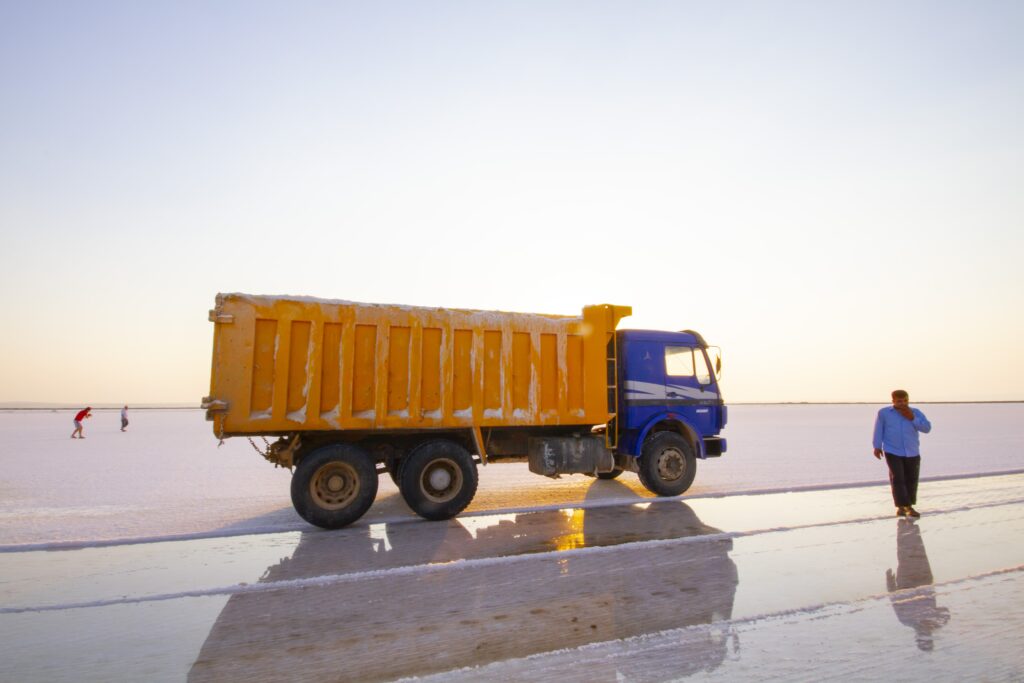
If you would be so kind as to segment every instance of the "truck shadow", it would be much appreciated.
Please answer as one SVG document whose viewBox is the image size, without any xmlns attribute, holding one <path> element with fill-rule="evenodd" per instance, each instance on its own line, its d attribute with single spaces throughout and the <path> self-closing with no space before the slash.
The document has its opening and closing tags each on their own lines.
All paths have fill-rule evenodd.
<svg viewBox="0 0 1024 683">
<path fill-rule="evenodd" d="M 447 521 L 376 524 L 333 532 L 305 531 L 291 557 L 267 568 L 256 591 L 230 596 L 189 673 L 189 681 L 258 680 L 382 680 L 520 660 L 517 677 L 535 678 L 528 667 L 547 667 L 589 658 L 598 680 L 645 676 L 646 658 L 602 659 L 602 650 L 587 648 L 568 657 L 543 653 L 687 627 L 671 655 L 659 654 L 658 667 L 671 660 L 672 678 L 715 669 L 725 660 L 730 639 L 723 626 L 731 616 L 739 576 L 729 555 L 733 542 L 699 520 L 691 508 L 678 499 L 609 506 L 470 516 Z M 628 487 L 609 481 L 594 481 L 594 500 L 603 499 L 611 488 L 615 494 L 632 495 Z"/>
<path fill-rule="evenodd" d="M 215 531 L 236 534 L 240 532 L 281 532 L 296 531 L 314 533 L 345 533 L 341 532 L 320 532 L 299 516 L 290 504 L 276 510 L 219 527 Z M 411 510 L 397 490 L 382 481 L 380 493 L 370 510 L 350 528 L 357 528 L 399 522 L 415 522 L 422 523 L 422 519 Z M 650 497 L 619 481 L 605 481 L 594 479 L 587 486 L 583 504 L 587 506 L 602 504 L 619 504 L 631 501 L 651 501 Z M 465 519 L 475 516 L 487 515 L 487 511 L 475 511 L 471 508 L 459 518 Z"/>
</svg>

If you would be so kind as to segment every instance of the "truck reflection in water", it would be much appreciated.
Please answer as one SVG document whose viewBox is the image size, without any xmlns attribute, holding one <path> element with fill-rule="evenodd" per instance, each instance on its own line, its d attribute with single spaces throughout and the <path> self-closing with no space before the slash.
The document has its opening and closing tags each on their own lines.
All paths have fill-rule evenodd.
<svg viewBox="0 0 1024 683">
<path fill-rule="evenodd" d="M 898 564 L 896 574 L 889 568 L 885 574 L 892 606 L 899 621 L 915 630 L 917 647 L 923 651 L 930 651 L 934 649 L 933 633 L 950 620 L 949 608 L 937 606 L 932 573 L 920 530 L 915 522 L 902 517 L 898 520 L 897 535 L 897 554 Z M 898 591 L 926 587 L 907 595 L 899 595 Z"/>
<path fill-rule="evenodd" d="M 384 680 L 445 671 L 683 627 L 717 624 L 690 632 L 680 642 L 681 652 L 661 655 L 673 658 L 672 678 L 717 668 L 737 642 L 717 622 L 730 620 L 738 581 L 736 566 L 729 556 L 733 542 L 702 522 L 683 501 L 646 501 L 633 505 L 465 517 L 445 522 L 406 522 L 337 531 L 304 533 L 293 555 L 268 569 L 259 583 L 302 581 L 301 586 L 283 584 L 281 589 L 232 595 L 215 623 L 190 672 L 189 681 L 260 680 Z M 620 661 L 607 673 L 612 681 L 620 673 L 633 663 Z M 595 482 L 604 492 L 618 485 L 626 497 L 632 493 L 619 483 Z"/>
</svg>

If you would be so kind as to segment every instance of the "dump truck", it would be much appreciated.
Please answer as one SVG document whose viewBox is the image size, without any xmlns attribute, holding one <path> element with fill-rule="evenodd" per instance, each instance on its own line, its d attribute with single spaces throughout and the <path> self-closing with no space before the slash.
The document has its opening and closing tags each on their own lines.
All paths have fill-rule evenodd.
<svg viewBox="0 0 1024 683">
<path fill-rule="evenodd" d="M 216 437 L 263 437 L 267 446 L 257 449 L 271 463 L 292 470 L 291 497 L 297 513 L 311 525 L 337 529 L 358 520 L 374 503 L 380 475 L 390 475 L 410 509 L 427 520 L 450 519 L 468 507 L 478 487 L 478 465 L 526 461 L 531 472 L 551 477 L 577 473 L 609 480 L 631 471 L 649 491 L 663 497 L 683 494 L 694 480 L 697 460 L 723 455 L 727 442 L 720 434 L 728 419 L 720 388 L 721 352 L 693 331 L 616 330 L 621 319 L 633 313 L 631 307 L 607 304 L 586 306 L 575 316 L 374 304 L 293 296 L 270 296 L 220 293 L 208 317 L 214 324 L 211 388 L 202 403 Z"/>
</svg>

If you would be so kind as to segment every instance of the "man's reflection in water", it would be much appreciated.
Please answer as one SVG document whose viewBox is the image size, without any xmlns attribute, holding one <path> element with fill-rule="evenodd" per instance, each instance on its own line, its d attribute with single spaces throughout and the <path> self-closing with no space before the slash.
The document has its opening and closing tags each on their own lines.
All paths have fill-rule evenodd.
<svg viewBox="0 0 1024 683">
<path fill-rule="evenodd" d="M 898 565 L 895 575 L 891 568 L 886 571 L 886 579 L 892 605 L 899 621 L 915 630 L 917 646 L 921 651 L 930 651 L 934 648 L 933 633 L 947 623 L 950 617 L 949 608 L 937 606 L 935 592 L 932 587 L 933 576 L 919 528 L 915 522 L 905 517 L 898 520 L 897 539 L 897 549 Z M 908 595 L 900 595 L 897 591 L 922 587 L 928 587 Z"/>
</svg>

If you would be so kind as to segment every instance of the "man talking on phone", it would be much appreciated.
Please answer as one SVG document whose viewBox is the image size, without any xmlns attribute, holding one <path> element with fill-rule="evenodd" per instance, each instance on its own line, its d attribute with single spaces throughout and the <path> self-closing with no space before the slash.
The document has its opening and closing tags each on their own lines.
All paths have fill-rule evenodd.
<svg viewBox="0 0 1024 683">
<path fill-rule="evenodd" d="M 919 479 L 920 459 L 919 433 L 931 432 L 931 424 L 921 411 L 909 406 L 909 393 L 903 390 L 894 390 L 891 395 L 893 406 L 882 408 L 878 413 L 875 423 L 873 439 L 873 455 L 880 460 L 884 454 L 889 471 L 890 483 L 897 516 L 917 518 L 921 515 L 914 509 Z"/>
</svg>

